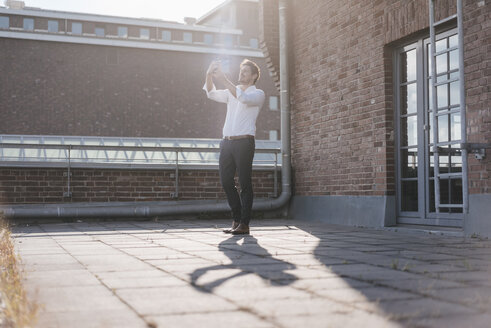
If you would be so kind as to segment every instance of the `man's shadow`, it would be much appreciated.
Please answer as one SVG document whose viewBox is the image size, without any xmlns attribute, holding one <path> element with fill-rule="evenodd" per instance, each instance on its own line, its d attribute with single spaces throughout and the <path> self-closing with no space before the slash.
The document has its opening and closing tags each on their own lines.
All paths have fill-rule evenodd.
<svg viewBox="0 0 491 328">
<path fill-rule="evenodd" d="M 215 288 L 232 279 L 251 274 L 254 274 L 260 277 L 266 282 L 273 286 L 285 286 L 290 284 L 297 280 L 296 276 L 284 271 L 295 269 L 295 265 L 279 259 L 275 259 L 267 250 L 259 245 L 256 238 L 250 235 L 232 235 L 231 237 L 221 242 L 218 247 L 232 262 L 231 264 L 218 265 L 214 265 L 198 269 L 190 274 L 191 280 L 191 284 L 201 291 L 212 292 Z M 227 269 L 239 269 L 238 273 L 203 284 L 197 284 L 198 279 L 210 271 L 226 270 Z M 243 245 L 239 244 L 239 240 L 243 240 Z"/>
</svg>

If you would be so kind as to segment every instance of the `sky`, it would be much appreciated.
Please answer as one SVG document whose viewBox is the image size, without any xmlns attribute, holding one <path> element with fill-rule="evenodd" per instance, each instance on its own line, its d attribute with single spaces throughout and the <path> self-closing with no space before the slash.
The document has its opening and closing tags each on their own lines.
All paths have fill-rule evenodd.
<svg viewBox="0 0 491 328">
<path fill-rule="evenodd" d="M 199 18 L 226 0 L 135 0 L 131 1 L 127 0 L 24 0 L 26 6 L 53 10 L 77 12 L 129 17 L 144 18 L 154 18 L 169 21 L 184 22 L 183 17 L 192 17 Z"/>
</svg>

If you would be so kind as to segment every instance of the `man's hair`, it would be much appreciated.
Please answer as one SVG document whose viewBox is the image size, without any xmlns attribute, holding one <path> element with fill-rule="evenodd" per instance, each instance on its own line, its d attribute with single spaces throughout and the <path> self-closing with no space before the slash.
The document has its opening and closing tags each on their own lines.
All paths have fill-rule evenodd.
<svg viewBox="0 0 491 328">
<path fill-rule="evenodd" d="M 254 85 L 260 76 L 260 69 L 256 63 L 250 60 L 246 59 L 244 59 L 240 65 L 240 67 L 246 65 L 250 67 L 252 74 L 252 75 L 257 74 L 257 76 L 255 80 L 254 81 Z"/>
</svg>

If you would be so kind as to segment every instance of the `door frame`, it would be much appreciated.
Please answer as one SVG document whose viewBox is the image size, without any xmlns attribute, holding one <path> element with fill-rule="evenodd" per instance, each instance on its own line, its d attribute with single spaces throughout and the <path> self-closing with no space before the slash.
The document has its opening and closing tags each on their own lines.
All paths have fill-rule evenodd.
<svg viewBox="0 0 491 328">
<path fill-rule="evenodd" d="M 396 188 L 396 206 L 397 224 L 411 224 L 440 226 L 463 227 L 463 213 L 442 213 L 430 212 L 430 155 L 429 151 L 430 133 L 430 116 L 428 91 L 430 87 L 429 82 L 429 76 L 427 46 L 429 42 L 429 36 L 422 36 L 412 42 L 408 42 L 395 48 L 393 52 L 393 75 L 395 123 L 395 136 Z M 401 191 L 402 187 L 401 160 L 401 60 L 401 53 L 416 49 L 416 58 L 417 126 L 417 173 L 418 211 L 401 211 Z M 436 34 L 436 41 L 445 38 L 458 32 L 456 27 Z M 462 179 L 464 179 L 467 172 L 463 172 Z M 462 157 L 462 161 L 467 160 Z"/>
</svg>

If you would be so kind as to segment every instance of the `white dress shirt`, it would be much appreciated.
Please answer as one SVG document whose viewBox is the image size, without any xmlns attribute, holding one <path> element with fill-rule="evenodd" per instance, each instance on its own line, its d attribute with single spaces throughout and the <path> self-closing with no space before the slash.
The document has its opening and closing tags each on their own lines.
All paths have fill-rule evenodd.
<svg viewBox="0 0 491 328">
<path fill-rule="evenodd" d="M 227 89 L 223 90 L 217 90 L 214 84 L 211 91 L 208 91 L 205 84 L 204 89 L 209 99 L 222 103 L 227 103 L 227 112 L 225 122 L 223 128 L 223 137 L 233 136 L 250 135 L 255 136 L 256 130 L 256 120 L 265 100 L 265 96 L 264 92 L 253 85 L 242 91 L 237 85 L 236 90 L 237 98 L 233 96 L 231 92 Z"/>
</svg>

